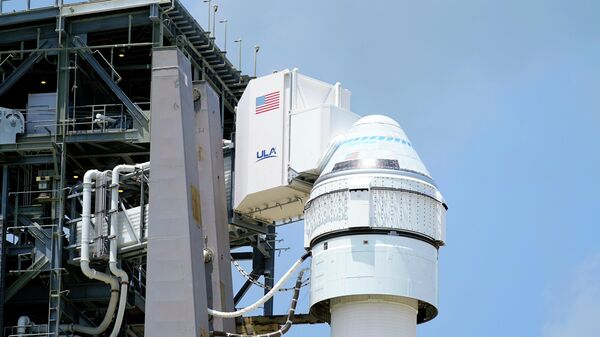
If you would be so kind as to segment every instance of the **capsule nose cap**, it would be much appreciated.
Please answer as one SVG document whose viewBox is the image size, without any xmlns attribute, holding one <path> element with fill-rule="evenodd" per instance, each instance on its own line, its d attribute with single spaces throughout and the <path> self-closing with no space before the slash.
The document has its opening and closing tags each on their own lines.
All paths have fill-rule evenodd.
<svg viewBox="0 0 600 337">
<path fill-rule="evenodd" d="M 352 125 L 356 126 L 368 124 L 380 124 L 391 125 L 400 128 L 400 125 L 394 120 L 384 115 L 370 115 L 360 119 Z"/>
</svg>

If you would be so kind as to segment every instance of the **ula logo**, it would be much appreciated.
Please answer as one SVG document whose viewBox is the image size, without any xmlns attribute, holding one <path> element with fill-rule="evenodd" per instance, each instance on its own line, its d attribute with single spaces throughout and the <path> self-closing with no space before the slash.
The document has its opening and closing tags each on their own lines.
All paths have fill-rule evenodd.
<svg viewBox="0 0 600 337">
<path fill-rule="evenodd" d="M 273 147 L 268 151 L 264 149 L 256 152 L 256 156 L 257 162 L 260 161 L 271 158 L 276 157 L 277 157 L 277 155 L 276 148 Z"/>
</svg>

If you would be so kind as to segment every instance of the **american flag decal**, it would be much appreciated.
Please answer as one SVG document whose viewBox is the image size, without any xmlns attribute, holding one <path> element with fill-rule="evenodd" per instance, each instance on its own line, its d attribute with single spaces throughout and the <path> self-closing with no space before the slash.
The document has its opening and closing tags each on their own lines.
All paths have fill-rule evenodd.
<svg viewBox="0 0 600 337">
<path fill-rule="evenodd" d="M 258 114 L 277 109 L 279 108 L 280 92 L 276 90 L 276 92 L 269 93 L 262 96 L 256 97 L 256 114 Z"/>
</svg>

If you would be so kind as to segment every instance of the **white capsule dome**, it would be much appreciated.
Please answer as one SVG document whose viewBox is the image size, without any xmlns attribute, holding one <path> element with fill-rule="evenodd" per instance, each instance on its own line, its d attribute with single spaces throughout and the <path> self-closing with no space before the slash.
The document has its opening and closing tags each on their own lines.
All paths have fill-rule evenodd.
<svg viewBox="0 0 600 337">
<path fill-rule="evenodd" d="M 329 160 L 321 175 L 323 179 L 330 173 L 335 173 L 345 166 L 354 169 L 361 169 L 386 168 L 386 163 L 395 165 L 393 169 L 402 172 L 416 173 L 431 178 L 429 173 L 407 136 L 398 123 L 386 116 L 380 115 L 370 115 L 362 118 L 353 124 L 352 128 L 339 142 L 339 146 Z"/>
</svg>

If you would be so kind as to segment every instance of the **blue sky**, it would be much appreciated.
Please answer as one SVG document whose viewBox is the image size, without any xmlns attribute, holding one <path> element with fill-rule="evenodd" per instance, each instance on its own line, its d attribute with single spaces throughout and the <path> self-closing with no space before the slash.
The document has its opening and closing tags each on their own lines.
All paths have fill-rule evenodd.
<svg viewBox="0 0 600 337">
<path fill-rule="evenodd" d="M 353 92 L 352 109 L 361 115 L 385 113 L 401 123 L 449 203 L 447 246 L 440 251 L 440 313 L 438 318 L 417 328 L 420 337 L 444 336 L 467 337 L 491 336 L 597 337 L 600 330 L 600 224 L 598 220 L 600 176 L 600 1 L 448 1 L 280 1 L 214 0 L 220 6 L 217 19 L 229 19 L 227 44 L 233 64 L 237 64 L 236 37 L 243 38 L 243 71 L 252 73 L 252 45 L 260 44 L 258 75 L 286 68 L 298 67 L 302 73 L 333 83 L 339 81 Z M 280 229 L 280 236 L 291 250 L 282 253 L 277 267 L 279 276 L 301 252 L 301 223 Z M 328 336 L 328 326 L 306 327 L 294 327 L 288 336 Z M 206 4 L 198 1 L 184 1 L 203 26 L 207 20 Z M 288 295 L 276 300 L 276 309 L 283 314 L 288 304 Z M 223 26 L 217 28 L 217 43 L 223 44 Z M 303 292 L 302 309 L 306 310 L 307 292 Z"/>
</svg>

